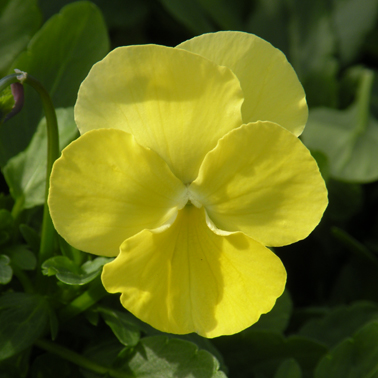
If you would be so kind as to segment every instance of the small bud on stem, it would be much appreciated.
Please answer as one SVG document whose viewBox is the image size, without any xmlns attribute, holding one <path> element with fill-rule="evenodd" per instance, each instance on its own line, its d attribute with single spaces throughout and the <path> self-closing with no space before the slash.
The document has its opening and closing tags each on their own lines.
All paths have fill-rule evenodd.
<svg viewBox="0 0 378 378">
<path fill-rule="evenodd" d="M 17 82 L 12 84 L 11 85 L 11 89 L 13 97 L 15 102 L 14 106 L 11 111 L 6 116 L 4 120 L 4 122 L 5 122 L 21 111 L 22 108 L 24 103 L 24 89 L 22 84 Z"/>
</svg>

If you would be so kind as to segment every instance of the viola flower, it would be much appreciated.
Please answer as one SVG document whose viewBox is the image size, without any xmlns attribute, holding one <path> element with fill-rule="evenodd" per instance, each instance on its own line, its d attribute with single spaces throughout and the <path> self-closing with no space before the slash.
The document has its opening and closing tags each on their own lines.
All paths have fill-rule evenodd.
<svg viewBox="0 0 378 378">
<path fill-rule="evenodd" d="M 67 147 L 54 165 L 49 196 L 50 212 L 57 231 L 74 247 L 96 255 L 116 257 L 103 268 L 102 281 L 108 293 L 120 293 L 123 306 L 137 317 L 162 331 L 180 334 L 195 332 L 207 338 L 236 333 L 256 322 L 263 313 L 270 311 L 285 288 L 286 273 L 281 261 L 268 247 L 283 246 L 305 238 L 319 222 L 327 204 L 327 192 L 315 161 L 298 138 L 307 120 L 307 108 L 304 92 L 292 68 L 282 53 L 260 38 L 242 32 L 218 32 L 197 37 L 174 48 L 155 45 L 132 46 L 117 48 L 93 67 L 80 88 L 75 109 L 75 117 L 81 136 Z"/>
</svg>

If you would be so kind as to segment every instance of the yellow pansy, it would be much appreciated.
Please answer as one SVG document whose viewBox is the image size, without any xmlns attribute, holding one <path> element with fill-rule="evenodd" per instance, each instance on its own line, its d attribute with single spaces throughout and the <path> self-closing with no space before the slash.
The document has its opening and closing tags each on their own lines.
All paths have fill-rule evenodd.
<svg viewBox="0 0 378 378">
<path fill-rule="evenodd" d="M 49 196 L 50 212 L 57 231 L 74 247 L 93 254 L 116 257 L 103 268 L 102 281 L 107 291 L 121 294 L 122 305 L 139 318 L 162 331 L 180 334 L 195 332 L 207 338 L 236 333 L 256 322 L 262 314 L 271 310 L 286 285 L 286 272 L 279 258 L 267 247 L 287 245 L 306 237 L 319 222 L 327 204 L 327 192 L 315 161 L 297 137 L 303 130 L 308 115 L 304 92 L 292 68 L 282 53 L 263 40 L 253 35 L 239 32 L 219 32 L 194 38 L 174 48 L 155 45 L 132 46 L 117 48 L 93 67 L 80 88 L 74 116 L 82 136 L 67 147 L 54 165 Z"/>
</svg>

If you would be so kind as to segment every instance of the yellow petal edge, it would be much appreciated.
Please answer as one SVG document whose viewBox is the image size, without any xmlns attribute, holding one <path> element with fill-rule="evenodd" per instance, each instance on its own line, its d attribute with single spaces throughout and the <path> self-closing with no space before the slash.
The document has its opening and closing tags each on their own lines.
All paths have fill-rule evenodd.
<svg viewBox="0 0 378 378">
<path fill-rule="evenodd" d="M 48 203 L 54 225 L 59 234 L 72 246 L 89 253 L 105 256 L 116 256 L 123 241 L 144 229 L 160 227 L 171 222 L 177 214 L 178 209 L 183 207 L 187 200 L 187 189 L 172 173 L 164 161 L 154 152 L 138 144 L 133 136 L 121 130 L 107 129 L 100 129 L 86 133 L 64 149 L 62 155 L 53 165 Z"/>
<path fill-rule="evenodd" d="M 240 233 L 224 236 L 215 235 L 206 225 L 205 211 L 192 206 L 185 206 L 179 213 L 175 222 L 164 232 L 156 233 L 146 230 L 127 240 L 122 244 L 120 253 L 114 261 L 104 266 L 102 281 L 107 291 L 113 293 L 122 293 L 121 298 L 122 305 L 140 319 L 165 332 L 183 334 L 194 332 L 209 338 L 236 333 L 257 322 L 261 314 L 270 311 L 276 300 L 283 292 L 286 280 L 286 272 L 279 258 L 264 246 Z"/>
<path fill-rule="evenodd" d="M 150 148 L 164 159 L 174 174 L 185 183 L 191 182 L 197 176 L 199 167 L 206 153 L 214 148 L 220 138 L 229 131 L 242 124 L 241 111 L 243 96 L 239 81 L 231 71 L 190 52 L 169 47 L 153 45 L 119 47 L 111 52 L 101 61 L 93 66 L 87 77 L 81 85 L 75 109 L 75 119 L 81 133 L 100 128 L 115 128 L 131 133 L 139 144 Z"/>
<path fill-rule="evenodd" d="M 308 111 L 304 90 L 294 70 L 282 52 L 274 47 L 268 42 L 252 34 L 233 31 L 223 31 L 219 32 L 204 34 L 184 42 L 175 47 L 196 53 L 218 64 L 228 67 L 239 79 L 245 98 L 242 108 L 243 123 L 258 121 L 270 121 L 279 124 L 297 136 L 301 134 L 307 121 Z"/>
<path fill-rule="evenodd" d="M 281 246 L 293 243 L 308 236 L 320 221 L 328 203 L 326 186 L 315 161 L 308 150 L 297 137 L 278 125 L 270 122 L 258 122 L 245 125 L 228 133 L 218 143 L 217 147 L 206 156 L 200 169 L 199 175 L 189 188 L 192 197 L 204 206 L 209 217 L 220 230 L 229 231 L 240 231 L 267 246 Z"/>
</svg>

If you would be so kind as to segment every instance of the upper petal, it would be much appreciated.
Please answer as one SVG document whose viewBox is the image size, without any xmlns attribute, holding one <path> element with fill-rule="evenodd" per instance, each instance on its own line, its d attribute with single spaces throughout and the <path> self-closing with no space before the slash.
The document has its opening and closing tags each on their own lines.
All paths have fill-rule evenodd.
<svg viewBox="0 0 378 378">
<path fill-rule="evenodd" d="M 298 79 L 296 74 L 283 53 L 264 40 L 252 34 L 237 32 L 224 31 L 224 32 L 211 33 L 202 35 L 181 43 L 178 47 L 198 54 L 207 58 L 216 63 L 230 68 L 238 78 L 244 93 L 245 100 L 242 107 L 243 122 L 247 123 L 260 120 L 265 121 L 271 121 L 279 124 L 287 129 L 297 136 L 301 134 L 307 120 L 308 112 L 304 91 Z"/>
<path fill-rule="evenodd" d="M 205 207 L 209 217 L 219 229 L 227 231 L 240 231 L 267 246 L 280 246 L 292 243 L 305 238 L 318 224 L 327 205 L 327 191 L 317 165 L 310 153 L 300 140 L 279 125 L 268 122 L 256 122 L 241 127 L 232 131 L 220 140 L 216 148 L 206 156 L 200 170 L 198 177 L 189 188 L 194 203 L 200 203 Z"/>
<path fill-rule="evenodd" d="M 53 165 L 48 202 L 52 219 L 58 233 L 76 248 L 95 254 L 106 256 L 117 256 L 119 247 L 124 240 L 146 228 L 156 228 L 170 222 L 176 216 L 178 209 L 184 206 L 187 200 L 187 189 L 172 173 L 166 164 L 156 153 L 136 143 L 133 136 L 121 130 L 101 129 L 86 133 L 63 150 L 62 155 Z"/>
<path fill-rule="evenodd" d="M 181 334 L 196 332 L 205 337 L 212 337 L 239 332 L 257 321 L 261 314 L 270 311 L 276 300 L 283 292 L 286 280 L 286 272 L 279 258 L 264 246 L 240 233 L 224 236 L 215 235 L 206 225 L 205 211 L 192 206 L 185 206 L 179 213 L 177 219 L 170 228 L 159 234 L 146 230 L 122 243 L 120 253 L 114 261 L 104 266 L 102 280 L 106 290 L 113 293 L 122 292 L 121 303 L 136 316 L 160 330 L 167 332 Z"/>
<path fill-rule="evenodd" d="M 241 125 L 241 108 L 243 97 L 239 82 L 233 73 L 225 67 L 221 67 L 195 54 L 182 50 L 156 45 L 118 47 L 101 61 L 93 66 L 88 76 L 81 85 L 75 109 L 75 118 L 81 133 L 98 128 L 117 128 L 128 132 L 135 136 L 137 142 L 154 150 L 166 161 L 174 174 L 184 182 L 191 182 L 197 175 L 199 167 L 206 153 L 214 147 L 219 139 L 230 130 Z"/>
</svg>

